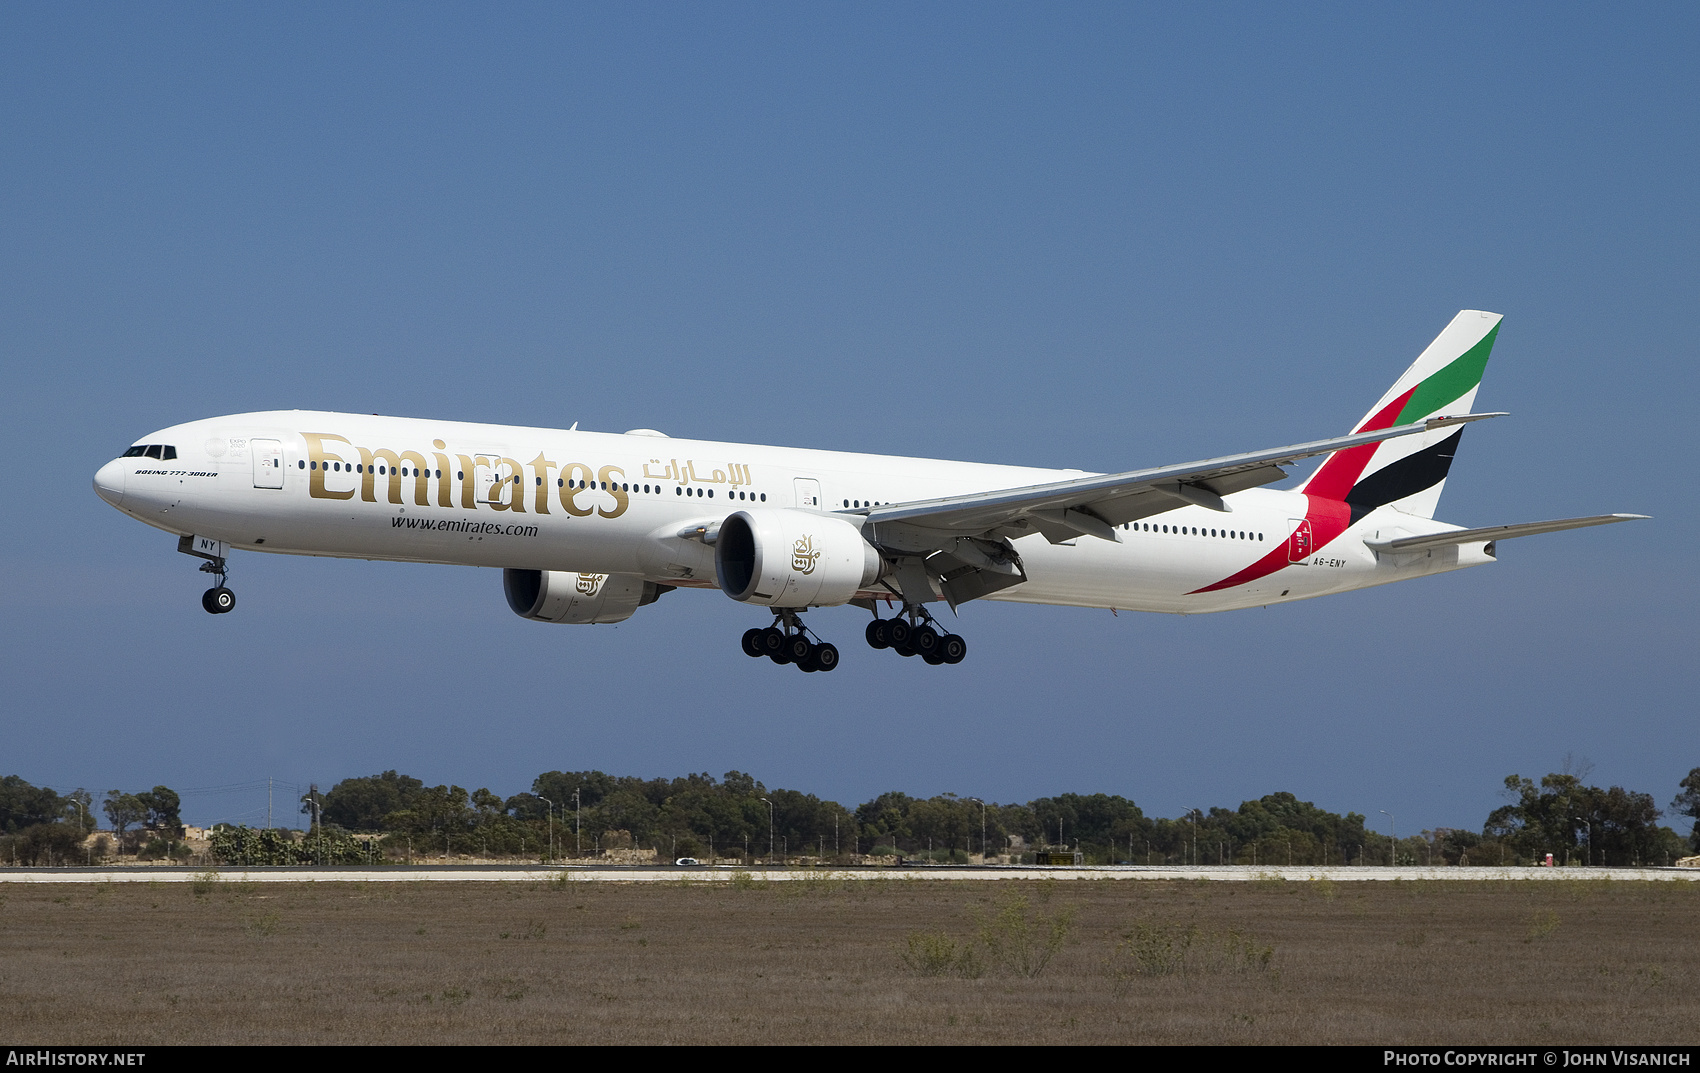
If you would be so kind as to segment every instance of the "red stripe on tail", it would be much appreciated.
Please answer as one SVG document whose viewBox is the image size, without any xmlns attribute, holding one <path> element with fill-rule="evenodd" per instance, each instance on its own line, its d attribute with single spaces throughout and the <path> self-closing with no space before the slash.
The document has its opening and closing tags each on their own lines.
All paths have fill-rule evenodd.
<svg viewBox="0 0 1700 1073">
<path fill-rule="evenodd" d="M 1305 493 L 1343 502 L 1380 445 L 1372 443 L 1335 452 L 1328 457 L 1302 489 Z M 1408 391 L 1399 396 L 1353 431 L 1355 433 L 1381 430 L 1391 427 L 1419 385 L 1413 385 Z"/>
</svg>

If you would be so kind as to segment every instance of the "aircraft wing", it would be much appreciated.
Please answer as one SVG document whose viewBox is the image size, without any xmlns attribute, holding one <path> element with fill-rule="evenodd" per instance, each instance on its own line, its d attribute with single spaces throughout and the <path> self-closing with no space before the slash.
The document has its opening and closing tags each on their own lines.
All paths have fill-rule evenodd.
<svg viewBox="0 0 1700 1073">
<path fill-rule="evenodd" d="M 929 530 L 945 542 L 959 536 L 1007 537 L 1039 532 L 1056 542 L 1086 535 L 1116 541 L 1119 525 L 1191 504 L 1229 512 L 1224 496 L 1286 478 L 1281 466 L 1339 450 L 1502 415 L 1487 413 L 1439 417 L 1406 425 L 1279 448 L 1174 465 L 987 492 L 836 512 L 866 515 L 880 544 L 889 534 L 899 546 L 912 542 L 899 536 L 907 530 Z"/>
<path fill-rule="evenodd" d="M 1038 532 L 1055 544 L 1086 536 L 1119 542 L 1118 526 L 1191 504 L 1231 513 L 1224 496 L 1285 478 L 1283 465 L 1345 449 L 1496 416 L 1490 413 L 1435 417 L 1419 422 L 1291 446 L 1175 465 L 834 513 L 865 516 L 863 535 L 895 559 L 894 585 L 908 603 L 921 604 L 940 595 L 954 606 L 1026 581 L 1024 566 L 1010 540 Z"/>
<path fill-rule="evenodd" d="M 1365 541 L 1365 545 L 1378 552 L 1412 552 L 1447 546 L 1484 541 L 1492 541 L 1633 520 L 1646 520 L 1649 516 L 1635 514 L 1618 513 L 1606 515 L 1456 530 L 1435 534 L 1407 537 L 1384 541 Z"/>
</svg>

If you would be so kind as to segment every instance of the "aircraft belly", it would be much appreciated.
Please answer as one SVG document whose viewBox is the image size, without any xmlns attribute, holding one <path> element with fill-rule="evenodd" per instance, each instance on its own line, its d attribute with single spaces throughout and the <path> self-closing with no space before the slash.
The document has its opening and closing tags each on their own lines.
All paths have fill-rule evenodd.
<svg viewBox="0 0 1700 1073">
<path fill-rule="evenodd" d="M 1137 537 L 1129 533 L 1118 543 L 1083 537 L 1072 545 L 1051 545 L 1040 538 L 1025 538 L 1017 544 L 1028 574 L 1029 582 L 987 597 L 1009 601 L 1085 607 L 1174 612 L 1215 610 L 1214 601 L 1201 601 L 1186 594 L 1210 581 L 1216 555 L 1188 556 L 1178 537 L 1172 546 L 1143 534 Z"/>
</svg>

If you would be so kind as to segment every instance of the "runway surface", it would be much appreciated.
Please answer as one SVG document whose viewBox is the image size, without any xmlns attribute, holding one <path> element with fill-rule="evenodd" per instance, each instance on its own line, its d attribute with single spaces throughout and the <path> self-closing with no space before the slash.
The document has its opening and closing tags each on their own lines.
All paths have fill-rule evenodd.
<svg viewBox="0 0 1700 1073">
<path fill-rule="evenodd" d="M 253 883 L 343 882 L 762 882 L 911 880 L 932 881 L 1065 880 L 1319 881 L 1350 882 L 1399 881 L 1700 881 L 1700 868 L 1488 867 L 1209 866 L 961 867 L 866 867 L 845 869 L 723 866 L 686 868 L 662 866 L 645 867 L 457 865 L 403 865 L 364 867 L 189 868 L 185 867 L 68 868 L 0 868 L 0 883 L 188 883 L 215 874 L 219 881 Z"/>
</svg>

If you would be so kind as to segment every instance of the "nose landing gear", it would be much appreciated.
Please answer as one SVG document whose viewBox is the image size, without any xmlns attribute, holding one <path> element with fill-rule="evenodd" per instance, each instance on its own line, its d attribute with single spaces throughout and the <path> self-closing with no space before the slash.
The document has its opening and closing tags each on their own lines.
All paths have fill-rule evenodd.
<svg viewBox="0 0 1700 1073">
<path fill-rule="evenodd" d="M 226 585 L 228 571 L 227 560 L 221 556 L 209 560 L 201 565 L 200 571 L 216 575 L 217 584 L 204 592 L 201 601 L 203 608 L 210 614 L 224 614 L 233 610 L 236 600 L 234 592 Z"/>
<path fill-rule="evenodd" d="M 839 653 L 835 646 L 819 639 L 810 640 L 810 632 L 802 623 L 795 609 L 779 609 L 776 613 L 775 624 L 765 629 L 755 628 L 743 634 L 742 647 L 745 654 L 754 657 L 766 656 L 778 664 L 793 663 L 806 672 L 831 671 L 839 664 Z"/>
<path fill-rule="evenodd" d="M 203 593 L 201 600 L 203 609 L 212 614 L 223 614 L 232 611 L 236 601 L 235 594 L 226 584 L 229 571 L 225 554 L 226 546 L 221 542 L 185 535 L 179 539 L 178 551 L 206 560 L 199 568 L 201 572 L 212 574 L 216 577 L 216 585 Z"/>
</svg>

